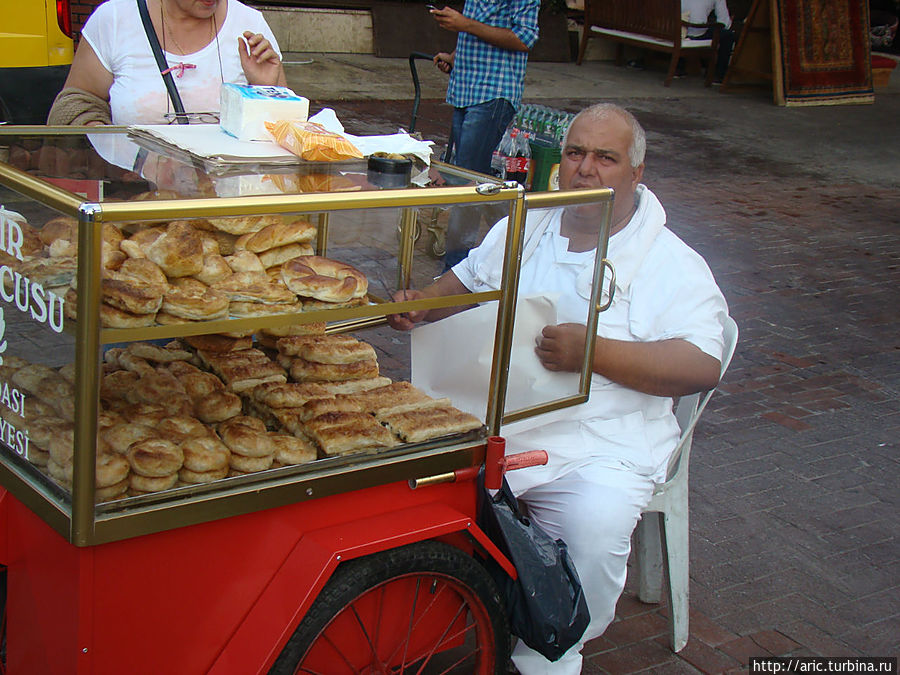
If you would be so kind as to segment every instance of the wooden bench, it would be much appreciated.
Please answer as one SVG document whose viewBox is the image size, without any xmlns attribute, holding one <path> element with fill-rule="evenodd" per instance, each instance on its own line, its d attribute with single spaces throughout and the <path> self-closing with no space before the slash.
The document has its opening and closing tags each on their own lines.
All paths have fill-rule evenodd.
<svg viewBox="0 0 900 675">
<path fill-rule="evenodd" d="M 708 61 L 705 85 L 710 86 L 713 80 L 720 28 L 719 23 L 695 24 L 682 20 L 681 0 L 585 0 L 585 17 L 577 64 L 581 65 L 586 49 L 588 40 L 596 36 L 617 42 L 616 64 L 622 67 L 624 60 L 624 46 L 629 45 L 671 54 L 671 59 L 664 85 L 669 87 L 675 74 L 679 58 L 687 56 L 706 57 Z M 713 28 L 713 38 L 693 41 L 685 36 L 687 27 Z"/>
</svg>

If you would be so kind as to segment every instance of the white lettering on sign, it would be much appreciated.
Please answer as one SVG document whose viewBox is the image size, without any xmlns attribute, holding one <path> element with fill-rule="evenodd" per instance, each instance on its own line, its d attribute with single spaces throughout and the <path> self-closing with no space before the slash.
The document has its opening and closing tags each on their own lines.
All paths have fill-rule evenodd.
<svg viewBox="0 0 900 675">
<path fill-rule="evenodd" d="M 17 309 L 24 313 L 29 313 L 33 319 L 39 323 L 48 323 L 51 329 L 58 333 L 63 332 L 64 320 L 64 298 L 44 289 L 42 285 L 32 281 L 4 265 L 0 267 L 0 297 L 8 303 L 14 303 Z"/>
<path fill-rule="evenodd" d="M 12 424 L 4 419 L 0 418 L 0 440 L 22 457 L 27 457 L 29 441 L 28 431 L 24 431 L 19 430 Z"/>
<path fill-rule="evenodd" d="M 8 211 L 0 205 L 0 249 L 20 261 L 24 260 L 21 249 L 24 239 L 23 233 L 20 224 L 12 217 L 14 212 Z"/>
<path fill-rule="evenodd" d="M 0 387 L 0 402 L 10 410 L 24 419 L 25 417 L 25 401 L 26 397 L 24 393 L 11 386 L 7 383 L 3 383 Z"/>
</svg>

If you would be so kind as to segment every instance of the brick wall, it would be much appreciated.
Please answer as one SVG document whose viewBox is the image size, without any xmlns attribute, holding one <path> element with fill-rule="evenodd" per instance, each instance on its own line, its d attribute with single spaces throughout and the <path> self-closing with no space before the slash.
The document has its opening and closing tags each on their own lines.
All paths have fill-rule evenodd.
<svg viewBox="0 0 900 675">
<path fill-rule="evenodd" d="M 95 7 L 102 3 L 105 0 L 75 0 L 70 3 L 70 10 L 72 21 L 73 33 L 76 43 L 80 36 L 80 31 L 87 19 L 93 11 Z"/>
</svg>

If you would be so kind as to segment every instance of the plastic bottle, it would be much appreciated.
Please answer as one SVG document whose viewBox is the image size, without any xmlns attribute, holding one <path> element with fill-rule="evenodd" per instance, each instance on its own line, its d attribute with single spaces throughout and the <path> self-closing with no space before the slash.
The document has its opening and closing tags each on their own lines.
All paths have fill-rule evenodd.
<svg viewBox="0 0 900 675">
<path fill-rule="evenodd" d="M 515 181 L 521 183 L 524 187 L 527 177 L 527 166 L 525 158 L 520 157 L 521 147 L 519 140 L 521 133 L 518 129 L 513 129 L 511 136 L 510 150 L 506 157 L 506 170 L 504 179 L 510 181 Z"/>
<path fill-rule="evenodd" d="M 532 158 L 532 153 L 530 143 L 531 138 L 533 138 L 533 134 L 526 133 L 521 136 L 519 143 L 519 149 L 518 153 L 520 165 L 524 170 L 525 176 L 525 181 L 520 181 L 527 191 L 531 190 L 533 185 L 534 169 L 534 162 Z"/>
<path fill-rule="evenodd" d="M 507 158 L 511 155 L 511 148 L 512 132 L 514 128 L 511 124 L 505 131 L 503 136 L 492 154 L 491 165 L 492 174 L 505 180 Z"/>
</svg>

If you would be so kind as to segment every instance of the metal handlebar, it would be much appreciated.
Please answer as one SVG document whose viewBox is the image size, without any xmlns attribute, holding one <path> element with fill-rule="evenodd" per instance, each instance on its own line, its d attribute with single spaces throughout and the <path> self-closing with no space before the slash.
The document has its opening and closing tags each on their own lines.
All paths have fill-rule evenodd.
<svg viewBox="0 0 900 675">
<path fill-rule="evenodd" d="M 412 52 L 409 56 L 409 63 L 415 90 L 414 100 L 410 127 L 408 131 L 410 134 L 414 133 L 419 105 L 421 96 L 421 89 L 416 67 L 415 60 L 418 59 L 433 61 L 434 56 L 420 52 Z"/>
</svg>

